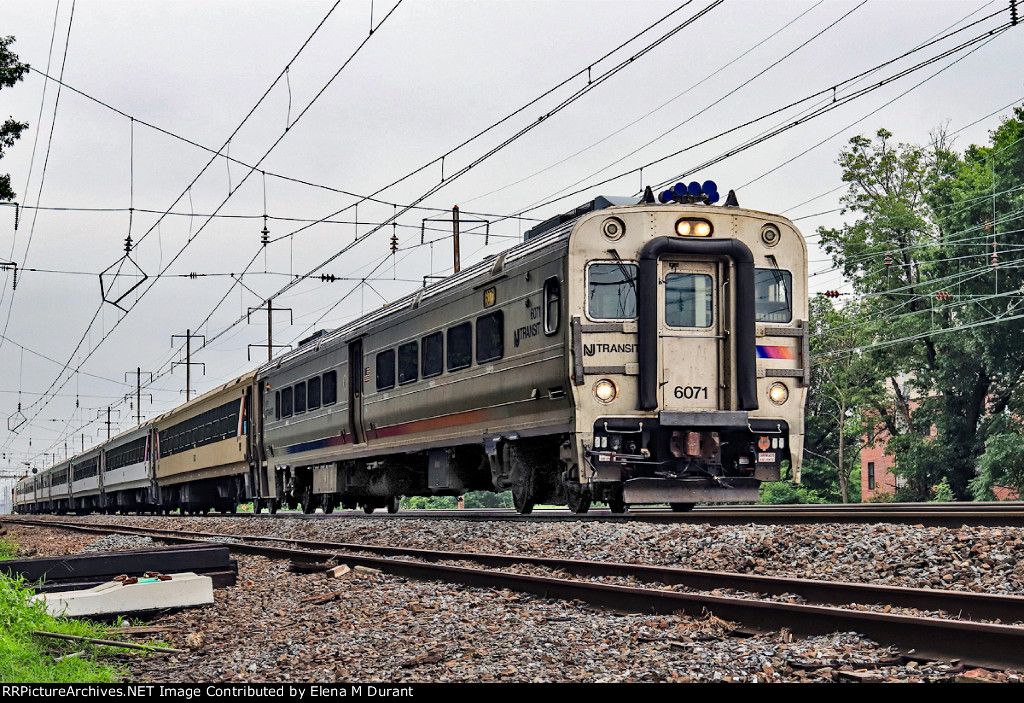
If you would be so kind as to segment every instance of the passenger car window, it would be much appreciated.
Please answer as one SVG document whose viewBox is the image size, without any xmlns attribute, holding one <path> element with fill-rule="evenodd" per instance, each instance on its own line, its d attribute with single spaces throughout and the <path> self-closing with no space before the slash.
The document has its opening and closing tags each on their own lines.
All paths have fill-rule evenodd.
<svg viewBox="0 0 1024 703">
<path fill-rule="evenodd" d="M 314 376 L 307 381 L 307 410 L 314 410 L 320 407 L 321 397 L 321 380 L 319 376 Z"/>
<path fill-rule="evenodd" d="M 418 342 L 414 341 L 398 346 L 398 381 L 399 385 L 413 382 L 418 379 L 419 359 L 419 355 Z"/>
<path fill-rule="evenodd" d="M 294 409 L 295 415 L 306 411 L 306 386 L 305 382 L 300 382 L 295 385 L 294 389 Z"/>
<path fill-rule="evenodd" d="M 768 322 L 787 323 L 792 320 L 792 274 L 788 271 L 777 269 L 755 269 L 755 321 Z"/>
<path fill-rule="evenodd" d="M 443 371 L 444 362 L 443 351 L 443 333 L 439 331 L 422 338 L 422 370 L 423 378 L 428 378 L 440 375 Z"/>
<path fill-rule="evenodd" d="M 636 283 L 638 268 L 636 264 L 614 262 L 592 264 L 587 268 L 588 286 L 588 314 L 593 319 L 632 319 L 637 316 Z"/>
<path fill-rule="evenodd" d="M 503 358 L 503 312 L 499 310 L 492 313 L 478 317 L 476 323 L 476 355 L 477 363 L 482 363 Z"/>
<path fill-rule="evenodd" d="M 471 366 L 472 361 L 472 324 L 468 322 L 457 326 L 449 328 L 447 332 L 447 364 L 449 372 Z"/>
<path fill-rule="evenodd" d="M 337 372 L 333 370 L 323 374 L 322 395 L 323 406 L 334 404 L 337 400 Z"/>
<path fill-rule="evenodd" d="M 292 416 L 292 388 L 290 387 L 281 390 L 281 416 L 286 418 Z"/>
<path fill-rule="evenodd" d="M 378 353 L 376 357 L 376 387 L 377 391 L 393 388 L 395 384 L 395 352 L 392 348 L 391 349 Z"/>
<path fill-rule="evenodd" d="M 676 273 L 665 275 L 665 323 L 672 327 L 686 327 L 707 328 L 713 324 L 713 278 L 708 274 Z"/>
</svg>

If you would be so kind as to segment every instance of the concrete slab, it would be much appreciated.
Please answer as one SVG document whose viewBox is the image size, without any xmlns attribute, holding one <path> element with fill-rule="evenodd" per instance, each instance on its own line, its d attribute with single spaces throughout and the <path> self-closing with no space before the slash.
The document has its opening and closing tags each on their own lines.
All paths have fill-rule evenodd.
<svg viewBox="0 0 1024 703">
<path fill-rule="evenodd" d="M 176 608 L 210 604 L 214 602 L 212 578 L 188 572 L 169 575 L 169 581 L 156 578 L 140 578 L 137 583 L 125 584 L 119 581 L 113 581 L 85 590 L 37 594 L 32 598 L 44 601 L 49 612 L 55 616 L 79 617 L 101 615 L 116 615 L 167 608 Z"/>
</svg>

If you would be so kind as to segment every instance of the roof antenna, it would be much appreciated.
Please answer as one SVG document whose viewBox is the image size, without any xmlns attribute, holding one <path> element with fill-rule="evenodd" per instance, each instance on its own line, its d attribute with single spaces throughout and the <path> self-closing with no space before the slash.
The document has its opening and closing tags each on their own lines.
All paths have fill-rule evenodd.
<svg viewBox="0 0 1024 703">
<path fill-rule="evenodd" d="M 730 190 L 725 203 L 724 202 L 724 206 L 733 207 L 739 207 L 739 203 L 734 190 Z"/>
</svg>

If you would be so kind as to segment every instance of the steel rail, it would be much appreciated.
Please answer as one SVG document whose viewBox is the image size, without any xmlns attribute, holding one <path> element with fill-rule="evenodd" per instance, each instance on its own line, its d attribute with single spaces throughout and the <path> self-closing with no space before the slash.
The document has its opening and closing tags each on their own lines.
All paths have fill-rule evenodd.
<svg viewBox="0 0 1024 703">
<path fill-rule="evenodd" d="M 223 543 L 238 553 L 306 562 L 335 561 L 377 569 L 389 574 L 423 580 L 439 580 L 486 588 L 506 588 L 549 598 L 578 599 L 599 606 L 629 612 L 670 613 L 683 612 L 697 614 L 709 611 L 721 618 L 742 623 L 744 631 L 761 633 L 786 628 L 799 635 L 827 634 L 836 631 L 856 631 L 880 642 L 912 650 L 916 658 L 934 660 L 961 660 L 975 667 L 1024 670 L 1024 627 L 923 617 L 695 593 L 690 593 L 512 573 L 351 553 L 348 548 L 368 552 L 367 545 L 322 543 L 260 536 L 247 538 L 257 541 L 344 547 L 346 552 L 299 549 L 230 542 Z M 931 598 L 931 604 L 961 602 L 978 612 L 1019 614 L 1024 599 L 1008 596 L 881 587 L 862 584 L 834 584 L 803 579 L 796 580 L 651 567 L 603 562 L 582 562 L 507 555 L 441 552 L 376 546 L 380 550 L 420 558 L 432 553 L 436 558 L 487 561 L 494 565 L 532 563 L 584 575 L 625 576 L 660 573 L 665 578 L 702 578 L 706 588 L 741 587 L 724 585 L 718 578 L 730 577 L 745 590 L 783 588 L 790 593 L 803 584 L 822 598 L 836 598 L 840 593 L 885 593 L 907 601 L 907 607 L 923 607 L 914 597 Z M 160 539 L 188 542 L 213 539 L 239 540 L 244 536 L 40 521 L 5 520 L 91 532 L 158 535 Z"/>
<path fill-rule="evenodd" d="M 491 567 L 503 567 L 526 564 L 580 576 L 632 578 L 651 583 L 678 585 L 701 590 L 730 589 L 777 596 L 793 593 L 812 603 L 831 605 L 885 603 L 893 606 L 943 612 L 966 620 L 1024 620 L 1024 597 L 1008 595 L 859 583 L 851 583 L 706 570 L 695 570 L 668 566 L 589 560 L 571 560 L 525 555 L 421 549 L 362 543 L 333 542 L 269 536 L 171 530 L 96 523 L 86 525 L 63 523 L 76 529 L 107 532 L 114 530 L 127 534 L 143 534 L 168 538 L 185 537 L 206 540 L 243 540 L 260 543 L 282 543 L 306 550 L 364 552 L 385 556 L 409 557 L 429 561 L 471 561 Z M 53 524 L 41 520 L 38 525 Z"/>
</svg>

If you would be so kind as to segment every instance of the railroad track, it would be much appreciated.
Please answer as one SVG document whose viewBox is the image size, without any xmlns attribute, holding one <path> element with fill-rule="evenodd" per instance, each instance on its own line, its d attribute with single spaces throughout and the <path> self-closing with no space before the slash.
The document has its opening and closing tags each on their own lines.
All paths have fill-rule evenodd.
<svg viewBox="0 0 1024 703">
<path fill-rule="evenodd" d="M 389 574 L 421 580 L 438 580 L 478 587 L 516 590 L 544 597 L 581 600 L 596 606 L 629 612 L 702 614 L 709 611 L 719 618 L 741 623 L 740 632 L 751 634 L 786 629 L 801 637 L 851 630 L 911 653 L 913 660 L 957 660 L 976 668 L 1024 670 L 1024 628 L 984 621 L 1018 621 L 1024 611 L 1024 597 L 797 579 L 608 562 L 402 548 L 356 543 L 341 543 L 246 535 L 237 535 L 23 519 L 5 517 L 5 521 L 107 534 L 143 535 L 171 542 L 222 541 L 235 552 L 300 562 L 336 562 L 376 569 Z M 876 604 L 946 613 L 948 617 L 927 617 L 860 609 L 854 604 Z M 787 601 L 719 594 L 726 590 L 776 597 L 787 595 Z M 512 573 L 500 569 L 528 567 L 541 573 Z M 582 579 L 624 579 L 629 585 Z M 663 586 L 632 586 L 632 581 Z M 472 562 L 486 568 L 455 565 Z M 790 602 L 795 595 L 802 603 Z"/>
<path fill-rule="evenodd" d="M 640 507 L 623 514 L 612 513 L 606 509 L 598 507 L 583 515 L 574 514 L 564 508 L 550 509 L 541 508 L 528 515 L 520 515 L 512 509 L 405 510 L 393 515 L 380 510 L 371 515 L 358 511 L 340 511 L 327 515 L 321 513 L 281 512 L 275 515 L 244 513 L 211 513 L 209 517 L 248 519 L 350 520 L 446 520 L 483 521 L 504 520 L 530 522 L 571 521 L 629 521 L 659 523 L 692 523 L 712 525 L 734 525 L 751 523 L 780 525 L 837 523 L 858 524 L 888 523 L 921 525 L 931 527 L 959 527 L 963 525 L 982 527 L 1024 527 L 1024 500 L 985 503 L 824 504 L 771 506 L 757 505 L 729 506 L 699 506 L 688 512 L 676 513 L 659 508 Z"/>
<path fill-rule="evenodd" d="M 293 513 L 263 514 L 254 517 L 265 519 L 287 518 L 310 519 L 403 519 L 480 521 L 484 520 L 547 521 L 631 521 L 661 523 L 694 523 L 716 525 L 731 525 L 755 522 L 762 524 L 818 524 L 835 522 L 865 524 L 884 522 L 898 524 L 917 524 L 933 527 L 958 527 L 962 525 L 993 527 L 1024 527 L 1024 501 L 1005 501 L 986 503 L 962 503 L 834 504 L 771 506 L 757 505 L 731 506 L 699 506 L 689 512 L 676 513 L 660 508 L 635 508 L 624 514 L 616 514 L 599 507 L 581 516 L 562 509 L 536 509 L 531 515 L 520 515 L 511 509 L 407 510 L 391 515 L 381 510 L 369 516 L 358 510 L 337 512 L 330 515 Z M 252 518 L 252 514 L 239 514 Z"/>
</svg>

